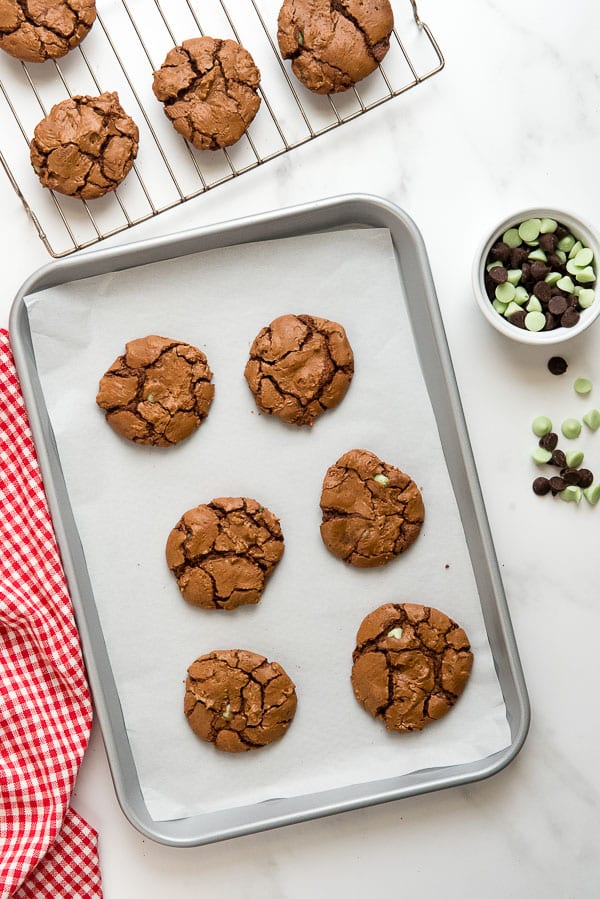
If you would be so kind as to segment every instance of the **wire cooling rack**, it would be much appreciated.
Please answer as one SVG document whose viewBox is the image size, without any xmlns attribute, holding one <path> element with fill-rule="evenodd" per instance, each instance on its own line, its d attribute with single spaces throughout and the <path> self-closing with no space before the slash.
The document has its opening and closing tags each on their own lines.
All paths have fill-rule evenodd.
<svg viewBox="0 0 600 899">
<path fill-rule="evenodd" d="M 59 61 L 26 65 L 0 52 L 0 161 L 50 255 L 59 257 L 95 243 L 180 204 L 348 122 L 430 78 L 444 67 L 443 55 L 428 26 L 420 19 L 415 0 L 396 0 L 394 7 L 395 24 L 390 50 L 377 70 L 355 88 L 339 95 L 321 96 L 312 94 L 299 83 L 279 54 L 276 36 L 279 0 L 97 0 L 98 18 L 83 44 Z M 261 107 L 247 134 L 234 146 L 220 151 L 197 151 L 176 133 L 152 92 L 152 72 L 159 68 L 170 47 L 199 34 L 234 39 L 248 48 L 261 72 Z M 36 124 L 58 102 L 73 94 L 95 95 L 106 90 L 117 90 L 124 109 L 135 119 L 140 131 L 140 148 L 134 168 L 116 191 L 98 200 L 81 201 L 42 188 L 30 164 L 28 146 Z"/>
</svg>

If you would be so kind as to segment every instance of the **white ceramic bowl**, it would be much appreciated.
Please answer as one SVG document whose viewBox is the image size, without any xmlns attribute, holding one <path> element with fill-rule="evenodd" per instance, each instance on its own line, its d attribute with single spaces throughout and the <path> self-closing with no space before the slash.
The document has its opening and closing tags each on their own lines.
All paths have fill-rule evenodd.
<svg viewBox="0 0 600 899">
<path fill-rule="evenodd" d="M 501 238 L 505 231 L 531 218 L 551 218 L 568 227 L 571 233 L 594 252 L 594 268 L 597 274 L 600 270 L 600 241 L 593 229 L 579 218 L 562 210 L 547 208 L 533 208 L 514 214 L 500 222 L 490 233 L 481 246 L 475 257 L 473 265 L 473 288 L 477 302 L 484 316 L 498 331 L 515 341 L 532 345 L 544 346 L 563 342 L 572 339 L 590 326 L 600 313 L 600 284 L 597 278 L 595 287 L 597 295 L 589 308 L 582 310 L 579 321 L 571 328 L 559 327 L 552 330 L 533 332 L 513 325 L 494 309 L 485 289 L 484 277 L 485 273 L 485 263 L 492 246 Z"/>
</svg>

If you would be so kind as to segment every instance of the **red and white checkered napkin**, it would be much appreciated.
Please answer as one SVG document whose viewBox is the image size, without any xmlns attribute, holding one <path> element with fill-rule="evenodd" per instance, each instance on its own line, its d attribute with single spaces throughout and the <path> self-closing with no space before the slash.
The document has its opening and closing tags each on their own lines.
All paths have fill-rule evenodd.
<svg viewBox="0 0 600 899">
<path fill-rule="evenodd" d="M 25 409 L 5 330 L 0 332 L 0 899 L 63 899 L 99 899 L 102 894 L 95 833 L 69 806 L 72 788 L 88 740 L 91 724 L 91 705 L 77 633 Z"/>
</svg>

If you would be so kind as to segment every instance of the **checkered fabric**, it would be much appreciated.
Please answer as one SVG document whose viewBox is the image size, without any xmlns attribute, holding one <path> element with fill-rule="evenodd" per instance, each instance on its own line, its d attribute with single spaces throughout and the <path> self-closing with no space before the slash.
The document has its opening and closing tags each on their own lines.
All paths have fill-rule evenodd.
<svg viewBox="0 0 600 899">
<path fill-rule="evenodd" d="M 88 740 L 91 724 L 91 704 L 75 625 L 26 413 L 5 330 L 0 332 L 0 899 L 10 896 L 26 899 L 102 897 L 94 831 L 69 806 L 74 781 Z"/>
</svg>

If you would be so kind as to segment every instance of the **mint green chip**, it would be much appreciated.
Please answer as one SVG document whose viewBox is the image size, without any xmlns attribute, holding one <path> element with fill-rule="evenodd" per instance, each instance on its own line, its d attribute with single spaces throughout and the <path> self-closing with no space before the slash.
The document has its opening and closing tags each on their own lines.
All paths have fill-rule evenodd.
<svg viewBox="0 0 600 899">
<path fill-rule="evenodd" d="M 507 307 L 507 304 L 501 302 L 495 299 L 491 302 L 493 307 L 499 314 L 504 315 Z"/>
<path fill-rule="evenodd" d="M 502 238 L 503 242 L 507 244 L 511 248 L 515 248 L 521 245 L 521 239 L 518 230 L 515 228 L 511 228 L 504 233 Z"/>
<path fill-rule="evenodd" d="M 518 285 L 522 275 L 522 271 L 519 269 L 514 270 L 508 270 L 507 276 L 507 280 L 516 287 Z"/>
<path fill-rule="evenodd" d="M 565 264 L 567 260 L 567 256 L 565 252 L 557 249 L 554 254 L 560 259 L 561 263 Z"/>
<path fill-rule="evenodd" d="M 590 505 L 596 505 L 600 497 L 600 484 L 593 484 L 588 487 L 583 489 L 583 493 L 586 499 Z"/>
<path fill-rule="evenodd" d="M 526 307 L 525 307 L 528 312 L 541 312 L 542 308 L 541 304 L 539 300 L 536 296 L 532 295 Z"/>
<path fill-rule="evenodd" d="M 536 311 L 532 311 L 527 313 L 524 324 L 526 329 L 533 332 L 541 331 L 546 326 L 546 317 L 542 312 Z"/>
<path fill-rule="evenodd" d="M 582 496 L 582 491 L 580 487 L 575 485 L 569 485 L 562 490 L 559 494 L 560 499 L 567 502 L 575 502 L 578 504 L 580 503 Z"/>
<path fill-rule="evenodd" d="M 578 294 L 578 301 L 581 308 L 589 308 L 594 301 L 595 295 L 595 291 L 590 288 L 580 288 Z"/>
<path fill-rule="evenodd" d="M 547 233 L 552 233 L 557 230 L 558 224 L 555 220 L 548 218 L 542 218 L 540 228 L 540 233 L 544 234 Z"/>
<path fill-rule="evenodd" d="M 527 290 L 521 285 L 518 285 L 515 290 L 515 295 L 514 302 L 520 305 L 522 305 L 526 302 L 529 297 Z"/>
<path fill-rule="evenodd" d="M 544 436 L 552 431 L 552 421 L 546 416 L 537 416 L 532 422 L 532 432 L 538 437 Z"/>
<path fill-rule="evenodd" d="M 519 304 L 513 301 L 508 303 L 503 314 L 505 318 L 509 318 L 516 313 L 521 311 L 521 308 Z"/>
<path fill-rule="evenodd" d="M 586 395 L 590 393 L 592 388 L 592 383 L 590 379 L 584 378 L 577 378 L 574 383 L 574 388 L 575 392 L 581 395 Z"/>
<path fill-rule="evenodd" d="M 535 463 L 539 465 L 546 464 L 551 460 L 552 454 L 550 451 L 538 446 L 533 450 L 532 455 L 532 459 Z"/>
<path fill-rule="evenodd" d="M 588 266 L 584 268 L 579 270 L 575 275 L 576 280 L 580 283 L 590 283 L 594 281 L 596 276 L 592 267 Z"/>
<path fill-rule="evenodd" d="M 566 418 L 561 425 L 561 430 L 566 439 L 576 439 L 581 434 L 581 425 L 580 421 L 574 418 Z"/>
<path fill-rule="evenodd" d="M 538 437 L 542 437 L 551 432 L 553 427 L 552 422 L 549 417 L 541 415 L 534 418 L 531 425 L 533 434 Z"/>
<path fill-rule="evenodd" d="M 545 282 L 552 286 L 556 285 L 561 278 L 561 273 L 551 271 L 545 277 Z"/>
<path fill-rule="evenodd" d="M 515 293 L 515 286 L 508 281 L 496 286 L 495 291 L 495 298 L 499 300 L 500 302 L 509 303 L 514 299 Z"/>
<path fill-rule="evenodd" d="M 559 240 L 557 245 L 557 249 L 565 253 L 569 253 L 577 241 L 575 239 L 572 234 L 568 234 Z"/>
<path fill-rule="evenodd" d="M 572 280 L 569 276 L 562 276 L 560 280 L 556 282 L 556 286 L 561 289 L 569 293 L 573 293 L 575 285 Z"/>
<path fill-rule="evenodd" d="M 535 261 L 547 262 L 547 256 L 545 252 L 541 249 L 536 249 L 528 254 L 528 259 Z"/>
<path fill-rule="evenodd" d="M 595 431 L 600 427 L 600 410 L 596 409 L 592 409 L 583 415 L 583 421 L 590 430 Z"/>
<path fill-rule="evenodd" d="M 569 252 L 569 258 L 572 259 L 583 249 L 583 245 L 580 240 L 576 240 Z"/>
<path fill-rule="evenodd" d="M 593 258 L 593 251 L 589 248 L 583 248 L 578 252 L 573 261 L 580 267 L 584 267 L 588 265 L 592 262 Z"/>
<path fill-rule="evenodd" d="M 579 450 L 570 450 L 566 452 L 566 459 L 567 467 L 572 468 L 578 468 L 583 461 L 584 457 L 584 453 Z"/>
<path fill-rule="evenodd" d="M 524 221 L 517 230 L 521 240 L 528 242 L 536 241 L 539 236 L 541 227 L 541 220 L 536 218 Z"/>
<path fill-rule="evenodd" d="M 577 265 L 575 259 L 569 259 L 566 264 L 567 272 L 572 275 L 576 276 L 582 269 L 582 267 Z"/>
</svg>

